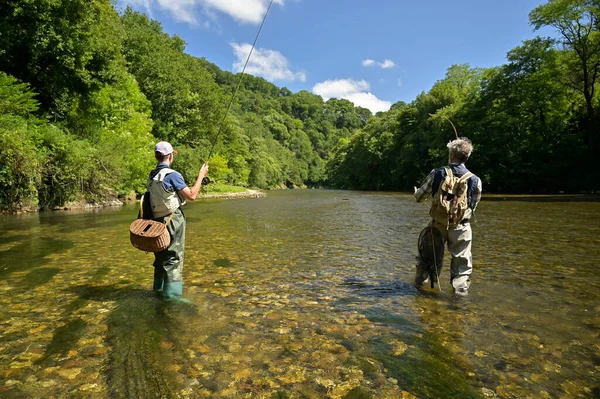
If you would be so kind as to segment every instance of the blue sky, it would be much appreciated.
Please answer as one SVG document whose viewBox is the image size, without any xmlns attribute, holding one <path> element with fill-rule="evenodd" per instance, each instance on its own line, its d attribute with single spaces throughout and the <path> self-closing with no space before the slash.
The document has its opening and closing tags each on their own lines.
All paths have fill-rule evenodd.
<svg viewBox="0 0 600 399">
<path fill-rule="evenodd" d="M 467 63 L 473 67 L 499 66 L 506 62 L 506 52 L 539 34 L 546 36 L 555 33 L 549 29 L 533 32 L 528 20 L 528 13 L 545 0 L 428 0 L 414 1 L 392 0 L 275 0 L 247 71 L 293 91 L 307 90 L 325 97 L 346 98 L 375 112 L 388 109 L 390 105 L 400 100 L 411 102 L 421 91 L 428 91 L 437 80 L 442 79 L 450 65 Z M 161 22 L 166 32 L 180 35 L 187 43 L 187 53 L 204 58 L 225 70 L 236 72 L 240 70 L 270 0 L 119 0 L 119 6 L 129 5 Z"/>
</svg>

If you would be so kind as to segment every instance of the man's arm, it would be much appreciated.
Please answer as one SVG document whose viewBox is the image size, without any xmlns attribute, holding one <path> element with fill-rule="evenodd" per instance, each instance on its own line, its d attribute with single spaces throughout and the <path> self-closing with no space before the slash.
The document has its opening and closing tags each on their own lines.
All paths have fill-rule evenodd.
<svg viewBox="0 0 600 399">
<path fill-rule="evenodd" d="M 414 187 L 414 195 L 417 201 L 417 202 L 421 202 L 425 200 L 432 195 L 432 189 L 435 173 L 435 169 L 433 169 L 428 175 L 423 182 L 419 188 Z"/>
<path fill-rule="evenodd" d="M 480 178 L 477 178 L 477 183 L 474 190 L 469 206 L 472 210 L 474 212 L 479 202 L 480 202 L 482 190 L 482 183 Z"/>
<path fill-rule="evenodd" d="M 208 174 L 208 166 L 205 162 L 202 167 L 200 171 L 197 179 L 195 183 L 191 189 L 187 186 L 178 192 L 187 200 L 192 201 L 196 199 L 201 187 L 203 178 Z"/>
</svg>

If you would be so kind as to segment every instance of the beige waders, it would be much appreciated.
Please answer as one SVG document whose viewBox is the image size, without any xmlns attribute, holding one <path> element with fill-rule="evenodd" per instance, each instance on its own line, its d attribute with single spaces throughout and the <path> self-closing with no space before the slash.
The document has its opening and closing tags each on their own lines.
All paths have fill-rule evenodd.
<svg viewBox="0 0 600 399">
<path fill-rule="evenodd" d="M 452 257 L 451 264 L 451 277 L 450 281 L 454 289 L 455 294 L 460 295 L 467 295 L 470 284 L 470 277 L 473 268 L 471 248 L 472 238 L 472 231 L 469 221 L 463 224 L 459 224 L 456 228 L 446 229 L 435 222 L 432 222 L 432 226 L 439 230 Z M 426 265 L 417 257 L 418 259 L 415 283 L 420 286 L 429 278 L 429 272 Z M 437 275 L 439 276 L 441 272 L 442 264 L 438 265 Z"/>
</svg>

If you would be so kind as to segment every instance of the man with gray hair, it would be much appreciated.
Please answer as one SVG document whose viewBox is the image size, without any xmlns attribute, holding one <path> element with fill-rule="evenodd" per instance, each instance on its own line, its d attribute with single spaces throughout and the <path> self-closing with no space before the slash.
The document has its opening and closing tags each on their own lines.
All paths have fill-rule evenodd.
<svg viewBox="0 0 600 399">
<path fill-rule="evenodd" d="M 455 294 L 461 296 L 467 296 L 470 285 L 470 276 L 472 272 L 472 255 L 471 251 L 472 235 L 470 221 L 481 198 L 482 186 L 481 180 L 465 168 L 465 163 L 469 158 L 473 150 L 472 142 L 464 136 L 448 143 L 449 155 L 449 166 L 432 170 L 418 189 L 414 187 L 416 202 L 421 202 L 432 196 L 432 204 L 430 212 L 432 219 L 430 227 L 439 231 L 443 240 L 452 256 L 451 265 L 451 282 Z M 442 264 L 438 264 L 435 273 L 431 273 L 428 267 L 419 255 L 417 261 L 415 283 L 419 288 L 430 279 L 436 279 L 440 272 Z"/>
</svg>

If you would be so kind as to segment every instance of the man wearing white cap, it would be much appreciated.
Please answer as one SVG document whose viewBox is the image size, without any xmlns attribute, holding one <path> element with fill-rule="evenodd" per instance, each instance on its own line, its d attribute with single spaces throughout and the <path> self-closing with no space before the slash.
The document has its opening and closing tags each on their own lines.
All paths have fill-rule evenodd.
<svg viewBox="0 0 600 399">
<path fill-rule="evenodd" d="M 180 173 L 170 168 L 173 162 L 173 156 L 177 153 L 169 143 L 165 141 L 157 143 L 154 150 L 156 159 L 158 163 L 157 167 L 151 172 L 147 182 L 147 187 L 154 220 L 165 223 L 173 213 L 171 221 L 167 227 L 171 237 L 171 242 L 168 248 L 161 252 L 155 253 L 154 268 L 155 266 L 153 290 L 166 298 L 181 297 L 183 288 L 182 281 L 182 273 L 184 254 L 186 220 L 181 208 L 187 200 L 194 201 L 200 190 L 203 178 L 208 174 L 208 165 L 203 163 L 197 179 L 192 188 L 188 187 Z"/>
</svg>

